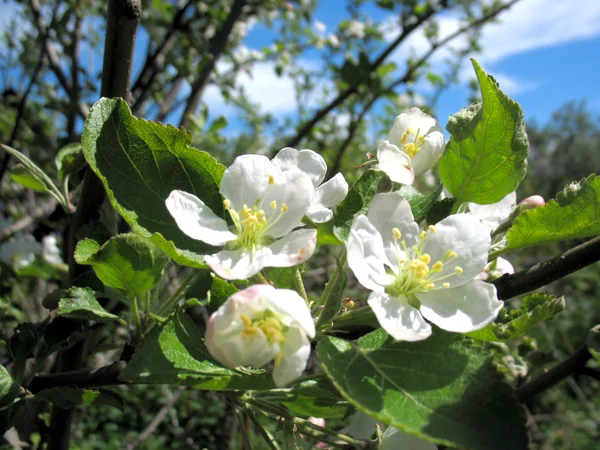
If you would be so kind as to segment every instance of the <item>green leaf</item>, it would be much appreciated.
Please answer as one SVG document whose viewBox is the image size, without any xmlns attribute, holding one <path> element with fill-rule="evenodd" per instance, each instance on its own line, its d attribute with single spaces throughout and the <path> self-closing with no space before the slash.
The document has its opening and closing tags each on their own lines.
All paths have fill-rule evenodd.
<svg viewBox="0 0 600 450">
<path fill-rule="evenodd" d="M 71 143 L 60 149 L 55 159 L 55 164 L 57 168 L 59 178 L 62 182 L 68 177 L 82 169 L 86 166 L 86 162 L 81 143 Z"/>
<path fill-rule="evenodd" d="M 204 343 L 199 329 L 190 318 L 183 311 L 179 311 L 166 322 L 160 326 L 156 327 L 145 337 L 120 377 L 120 381 L 142 384 L 180 384 L 208 390 L 223 390 L 244 389 L 261 390 L 274 388 L 271 374 L 263 370 L 247 370 L 243 372 L 226 368 L 222 366 L 211 357 Z"/>
<path fill-rule="evenodd" d="M 595 175 L 591 175 L 579 183 L 574 183 L 566 187 L 564 192 L 558 195 L 556 199 L 548 201 L 544 206 L 524 211 L 517 216 L 507 234 L 507 245 L 501 252 L 509 250 L 563 240 L 581 238 L 600 234 L 600 178 Z"/>
<path fill-rule="evenodd" d="M 15 381 L 13 379 L 10 374 L 4 366 L 0 366 L 0 410 L 5 408 L 11 405 L 17 397 L 19 392 L 19 384 Z"/>
<path fill-rule="evenodd" d="M 469 340 L 459 335 L 435 329 L 431 337 L 421 342 L 399 342 L 389 338 L 383 330 L 377 330 L 354 342 L 330 337 L 318 344 L 317 354 L 325 371 L 344 397 L 359 409 L 380 420 L 419 437 L 439 444 L 469 450 L 527 450 L 528 442 L 524 411 L 512 389 L 491 363 L 489 354 L 480 348 L 468 345 Z"/>
<path fill-rule="evenodd" d="M 384 173 L 380 170 L 368 169 L 363 174 L 354 184 L 350 189 L 344 201 L 338 206 L 334 219 L 334 234 L 340 241 L 345 242 L 348 236 L 355 217 L 361 214 L 366 214 L 371 201 L 373 197 L 377 192 L 377 187 Z"/>
<path fill-rule="evenodd" d="M 33 173 L 31 171 L 21 164 L 18 164 L 12 168 L 10 172 L 10 178 L 15 182 L 28 189 L 32 190 L 36 192 L 45 193 L 49 193 L 47 188 L 45 184 Z"/>
<path fill-rule="evenodd" d="M 73 287 L 66 291 L 59 301 L 58 306 L 58 314 L 66 318 L 84 320 L 90 320 L 102 323 L 114 321 L 120 322 L 119 317 L 106 311 L 96 299 L 94 291 L 88 288 Z"/>
<path fill-rule="evenodd" d="M 600 364 L 600 325 L 597 325 L 589 330 L 586 342 L 589 351 L 593 358 Z"/>
<path fill-rule="evenodd" d="M 505 315 L 506 319 L 501 323 L 492 323 L 481 329 L 466 334 L 477 340 L 502 342 L 513 339 L 521 335 L 534 326 L 544 321 L 548 320 L 565 309 L 565 302 L 564 297 L 557 298 L 551 295 L 540 293 L 531 293 L 524 298 L 519 309 L 511 311 L 507 314 L 505 310 L 499 316 Z"/>
<path fill-rule="evenodd" d="M 347 275 L 345 269 L 346 258 L 344 252 L 341 258 L 336 260 L 336 269 L 327 284 L 319 301 L 319 305 L 323 305 L 323 308 L 316 324 L 316 329 L 320 330 L 330 326 L 333 319 L 340 311 L 343 298 L 343 294 L 348 282 Z"/>
<path fill-rule="evenodd" d="M 37 400 L 45 400 L 61 408 L 66 409 L 79 405 L 92 406 L 106 405 L 124 411 L 124 403 L 120 396 L 113 392 L 105 389 L 93 390 L 74 387 L 57 387 L 49 389 L 41 390 L 34 395 Z"/>
<path fill-rule="evenodd" d="M 317 246 L 332 245 L 343 245 L 343 242 L 336 237 L 334 233 L 334 221 L 331 220 L 327 222 L 315 224 L 317 231 Z"/>
<path fill-rule="evenodd" d="M 19 161 L 29 173 L 30 175 L 29 179 L 34 178 L 37 182 L 36 186 L 43 185 L 45 189 L 41 192 L 47 192 L 51 195 L 67 210 L 67 203 L 63 195 L 58 188 L 46 173 L 31 160 L 26 156 L 15 149 L 0 143 L 0 147 Z"/>
<path fill-rule="evenodd" d="M 288 289 L 295 290 L 296 288 L 294 272 L 292 271 L 295 269 L 288 267 L 268 267 L 270 268 L 265 268 L 261 271 L 273 284 L 276 288 L 281 289 Z M 301 264 L 300 268 L 301 272 L 303 267 Z"/>
<path fill-rule="evenodd" d="M 91 265 L 98 278 L 106 285 L 126 292 L 133 295 L 141 295 L 153 289 L 161 280 L 164 268 L 170 259 L 154 244 L 149 240 L 135 234 L 129 233 L 114 236 L 101 246 L 96 242 L 90 239 L 86 239 L 78 243 L 75 252 L 75 260 L 80 264 Z"/>
<path fill-rule="evenodd" d="M 222 279 L 213 274 L 212 277 L 213 277 L 211 287 L 209 292 L 207 310 L 210 315 L 217 310 L 220 306 L 224 304 L 227 299 L 239 290 L 233 285 L 225 280 Z"/>
<path fill-rule="evenodd" d="M 441 200 L 434 203 L 426 216 L 427 222 L 430 225 L 434 225 L 450 215 L 453 207 L 457 200 L 450 198 L 446 198 Z"/>
<path fill-rule="evenodd" d="M 403 186 L 400 190 L 400 192 L 405 199 L 409 202 L 414 218 L 415 222 L 420 223 L 427 215 L 441 193 L 443 188 L 443 184 L 439 184 L 434 191 L 427 195 L 421 193 L 411 186 Z"/>
<path fill-rule="evenodd" d="M 339 393 L 328 379 L 323 378 L 316 380 L 307 380 L 289 389 L 289 391 L 282 395 L 279 401 L 296 413 L 301 415 L 325 418 L 343 418 L 350 414 L 354 409 Z M 274 395 L 269 393 L 270 396 Z"/>
<path fill-rule="evenodd" d="M 103 98 L 94 105 L 87 118 L 82 139 L 85 157 L 104 185 L 112 205 L 127 222 L 135 232 L 151 240 L 177 263 L 195 267 L 204 267 L 202 254 L 215 252 L 215 248 L 186 236 L 178 227 L 166 207 L 165 201 L 172 190 L 180 190 L 197 195 L 216 215 L 223 216 L 222 198 L 219 192 L 220 181 L 225 168 L 207 153 L 191 147 L 191 135 L 172 126 L 165 126 L 133 117 L 126 103 L 121 99 L 111 99 Z"/>
<path fill-rule="evenodd" d="M 522 110 L 519 105 L 502 92 L 493 78 L 485 73 L 476 61 L 472 59 L 473 66 L 480 86 L 483 102 L 467 107 L 450 117 L 447 128 L 451 135 L 451 139 L 441 160 L 439 166 L 441 179 L 458 203 L 471 202 L 482 204 L 491 204 L 497 202 L 515 190 L 525 175 L 527 167 L 528 143 Z"/>
</svg>

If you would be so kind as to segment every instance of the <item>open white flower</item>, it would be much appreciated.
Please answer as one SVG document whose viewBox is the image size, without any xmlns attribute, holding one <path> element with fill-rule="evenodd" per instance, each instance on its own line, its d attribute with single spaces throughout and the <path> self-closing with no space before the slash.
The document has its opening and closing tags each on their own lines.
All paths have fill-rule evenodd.
<svg viewBox="0 0 600 450">
<path fill-rule="evenodd" d="M 484 226 L 490 231 L 496 229 L 500 223 L 507 219 L 516 206 L 516 192 L 512 192 L 496 203 L 485 205 L 481 205 L 473 203 L 468 203 L 468 208 L 469 212 L 479 219 Z"/>
<path fill-rule="evenodd" d="M 284 172 L 265 156 L 257 155 L 242 155 L 224 172 L 221 182 L 220 192 L 224 198 L 224 206 L 232 218 L 233 226 L 230 230 L 225 220 L 218 216 L 195 195 L 181 191 L 172 191 L 166 201 L 166 206 L 181 230 L 190 237 L 215 246 L 225 245 L 224 249 L 213 255 L 205 255 L 205 260 L 218 275 L 226 279 L 244 279 L 253 276 L 264 267 L 289 267 L 302 263 L 312 255 L 316 242 L 316 229 L 295 229 L 308 210 L 314 189 L 310 178 L 297 167 Z"/>
<path fill-rule="evenodd" d="M 322 156 L 315 152 L 307 149 L 299 150 L 293 148 L 287 147 L 280 150 L 271 162 L 285 172 L 291 169 L 298 168 L 310 177 L 315 190 L 311 198 L 307 215 L 313 222 L 318 223 L 327 222 L 333 218 L 332 208 L 336 206 L 346 197 L 348 190 L 348 185 L 341 173 L 336 174 L 333 178 L 326 182 L 321 184 L 327 172 L 327 167 L 325 161 Z"/>
<path fill-rule="evenodd" d="M 354 221 L 347 243 L 348 264 L 361 284 L 372 292 L 367 300 L 382 327 L 397 340 L 416 341 L 426 339 L 431 333 L 431 328 L 425 319 L 448 331 L 464 333 L 480 329 L 494 320 L 503 304 L 497 300 L 496 287 L 475 278 L 485 266 L 490 245 L 490 235 L 474 216 L 466 214 L 451 215 L 434 226 L 420 232 L 407 201 L 397 192 L 375 195 L 367 215 L 361 215 Z"/>
<path fill-rule="evenodd" d="M 230 368 L 241 366 L 261 367 L 273 360 L 274 364 L 273 378 L 276 386 L 281 387 L 298 378 L 305 369 L 310 353 L 310 341 L 315 335 L 315 328 L 310 311 L 304 300 L 294 291 L 285 289 L 277 289 L 269 285 L 254 285 L 232 295 L 211 317 L 208 323 L 205 339 L 208 350 L 220 362 Z"/>
<path fill-rule="evenodd" d="M 434 118 L 422 112 L 419 108 L 413 107 L 408 112 L 397 116 L 387 138 L 377 149 L 377 156 L 380 168 L 395 182 L 407 185 L 412 185 L 416 176 L 423 174 L 429 170 L 438 162 L 445 150 L 445 140 L 442 128 Z"/>
</svg>

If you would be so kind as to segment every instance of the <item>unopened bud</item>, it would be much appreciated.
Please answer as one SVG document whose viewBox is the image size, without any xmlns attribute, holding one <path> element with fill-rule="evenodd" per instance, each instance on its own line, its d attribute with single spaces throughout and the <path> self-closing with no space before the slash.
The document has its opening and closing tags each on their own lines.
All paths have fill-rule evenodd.
<svg viewBox="0 0 600 450">
<path fill-rule="evenodd" d="M 544 198 L 538 195 L 533 195 L 523 200 L 518 204 L 518 208 L 522 211 L 526 209 L 534 209 L 538 207 L 543 206 L 545 205 L 545 201 Z"/>
</svg>

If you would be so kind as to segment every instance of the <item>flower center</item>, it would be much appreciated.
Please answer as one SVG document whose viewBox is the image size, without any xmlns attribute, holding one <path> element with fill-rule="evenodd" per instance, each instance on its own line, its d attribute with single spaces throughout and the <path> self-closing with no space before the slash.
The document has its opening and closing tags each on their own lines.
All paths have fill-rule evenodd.
<svg viewBox="0 0 600 450">
<path fill-rule="evenodd" d="M 240 318 L 244 325 L 242 333 L 249 338 L 251 338 L 261 333 L 265 336 L 269 344 L 283 344 L 286 340 L 285 334 L 288 328 L 271 310 L 266 310 L 259 315 L 251 318 L 250 316 L 244 313 L 240 313 Z M 280 364 L 282 356 L 281 350 L 276 356 L 274 362 L 276 367 Z"/>
<path fill-rule="evenodd" d="M 446 266 L 457 257 L 457 253 L 449 249 L 441 260 L 433 262 L 429 254 L 423 252 L 424 244 L 428 236 L 436 232 L 435 226 L 429 226 L 427 231 L 421 231 L 418 244 L 408 248 L 398 228 L 393 228 L 392 232 L 395 244 L 397 257 L 396 266 L 393 270 L 394 281 L 386 287 L 385 292 L 396 297 L 404 295 L 409 298 L 409 302 L 416 301 L 413 294 L 444 288 L 450 288 L 451 284 L 448 280 L 454 276 L 463 272 L 462 268 L 456 265 L 451 273 L 441 274 Z"/>
<path fill-rule="evenodd" d="M 409 127 L 402 135 L 400 140 L 399 147 L 412 159 L 420 150 L 424 143 L 425 137 L 424 135 L 420 135 L 420 128 L 415 131 L 413 127 Z"/>
<path fill-rule="evenodd" d="M 279 206 L 274 199 L 264 211 L 263 207 L 266 197 L 271 188 L 274 184 L 274 179 L 273 175 L 269 175 L 268 186 L 263 197 L 256 200 L 255 204 L 249 207 L 245 203 L 240 210 L 231 209 L 231 203 L 229 199 L 225 199 L 223 203 L 224 207 L 229 213 L 233 221 L 238 236 L 236 245 L 253 251 L 258 246 L 265 244 L 267 240 L 267 232 L 288 210 L 288 206 L 284 203 Z"/>
</svg>

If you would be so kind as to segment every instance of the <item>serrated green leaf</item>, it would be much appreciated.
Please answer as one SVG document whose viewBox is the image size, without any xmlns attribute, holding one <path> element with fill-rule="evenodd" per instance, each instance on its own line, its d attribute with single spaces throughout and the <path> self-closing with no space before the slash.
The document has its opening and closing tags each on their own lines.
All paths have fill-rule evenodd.
<svg viewBox="0 0 600 450">
<path fill-rule="evenodd" d="M 238 290 L 235 286 L 225 280 L 218 277 L 213 274 L 212 277 L 213 277 L 209 294 L 209 301 L 207 307 L 208 313 L 211 314 L 217 310 L 220 306 L 224 304 L 226 300 Z"/>
<path fill-rule="evenodd" d="M 481 204 L 491 204 L 497 202 L 515 190 L 525 175 L 527 167 L 528 143 L 522 110 L 519 105 L 502 92 L 493 78 L 485 73 L 473 58 L 473 64 L 484 102 L 467 107 L 450 117 L 447 128 L 452 136 L 439 165 L 440 176 L 444 184 L 459 203 L 470 202 Z"/>
<path fill-rule="evenodd" d="M 299 384 L 292 387 L 284 394 L 278 400 L 291 410 L 298 414 L 309 416 L 324 418 L 343 418 L 350 414 L 354 408 L 342 397 L 329 380 L 323 379 L 303 381 Z M 268 394 L 272 397 L 274 394 Z"/>
<path fill-rule="evenodd" d="M 216 215 L 223 216 L 222 198 L 219 192 L 220 181 L 225 168 L 209 155 L 190 146 L 191 135 L 174 127 L 150 122 L 133 117 L 126 102 L 121 99 L 111 99 L 103 98 L 94 105 L 86 121 L 82 142 L 86 159 L 103 184 L 113 207 L 119 212 L 136 233 L 148 238 L 178 263 L 194 267 L 204 267 L 202 255 L 215 252 L 215 248 L 186 236 L 178 227 L 166 207 L 165 202 L 171 191 L 177 189 L 197 195 Z"/>
<path fill-rule="evenodd" d="M 354 184 L 350 189 L 344 201 L 340 203 L 336 211 L 334 219 L 334 234 L 340 241 L 345 242 L 347 239 L 353 222 L 355 217 L 361 214 L 366 214 L 371 201 L 373 197 L 377 192 L 377 187 L 383 175 L 383 171 L 372 169 L 368 169 L 363 174 Z"/>
<path fill-rule="evenodd" d="M 11 169 L 9 177 L 15 182 L 28 189 L 32 190 L 36 192 L 45 193 L 49 193 L 46 185 L 34 174 L 31 171 L 21 164 L 17 164 Z"/>
<path fill-rule="evenodd" d="M 466 334 L 475 339 L 486 341 L 502 342 L 513 339 L 521 335 L 534 326 L 544 321 L 548 320 L 565 309 L 565 302 L 564 297 L 557 298 L 551 295 L 540 293 L 531 293 L 525 297 L 519 309 L 511 311 L 507 316 L 507 322 L 503 323 L 492 323 L 481 329 Z"/>
<path fill-rule="evenodd" d="M 266 276 L 273 284 L 276 288 L 281 289 L 288 289 L 295 290 L 296 288 L 294 272 L 293 273 L 294 269 L 289 267 L 271 267 L 265 268 L 262 271 Z"/>
<path fill-rule="evenodd" d="M 421 193 L 411 186 L 403 186 L 399 191 L 404 198 L 409 202 L 414 218 L 415 222 L 419 223 L 425 218 L 441 193 L 443 188 L 443 184 L 439 184 L 434 191 L 429 194 L 423 194 Z"/>
<path fill-rule="evenodd" d="M 88 320 L 104 323 L 114 321 L 119 321 L 119 317 L 106 311 L 96 299 L 94 291 L 87 288 L 73 287 L 66 291 L 59 301 L 58 306 L 58 314 L 64 317 L 73 319 Z"/>
<path fill-rule="evenodd" d="M 44 191 L 49 193 L 51 195 L 66 209 L 67 207 L 67 203 L 63 195 L 58 188 L 46 173 L 25 155 L 13 148 L 3 144 L 0 144 L 0 148 L 10 154 L 18 160 L 36 180 L 44 186 Z"/>
<path fill-rule="evenodd" d="M 389 338 L 383 330 L 374 331 L 355 342 L 330 337 L 318 344 L 317 354 L 325 371 L 344 397 L 359 409 L 374 417 L 409 433 L 436 443 L 466 450 L 527 450 L 528 442 L 524 411 L 510 386 L 491 364 L 489 354 L 480 348 L 470 346 L 467 339 L 459 335 L 435 329 L 431 337 L 421 342 L 399 342 Z"/>
<path fill-rule="evenodd" d="M 184 312 L 178 311 L 175 315 L 171 316 L 168 321 L 152 330 L 144 339 L 121 375 L 119 380 L 140 384 L 180 384 L 208 390 L 221 390 L 244 389 L 261 390 L 274 388 L 271 374 L 263 370 L 247 370 L 243 372 L 226 368 L 222 366 L 212 358 L 204 344 L 200 330 Z"/>
<path fill-rule="evenodd" d="M 79 405 L 91 406 L 92 405 L 97 406 L 104 405 L 113 407 L 122 411 L 124 410 L 124 403 L 120 396 L 114 392 L 103 389 L 95 390 L 72 387 L 58 387 L 42 390 L 34 395 L 37 400 L 45 400 L 61 408 L 66 409 Z"/>
<path fill-rule="evenodd" d="M 333 319 L 340 311 L 343 298 L 343 294 L 348 282 L 345 266 L 346 259 L 344 253 L 341 259 L 336 260 L 336 269 L 327 284 L 319 301 L 319 305 L 324 305 L 316 324 L 316 329 L 319 330 L 330 326 Z"/>
<path fill-rule="evenodd" d="M 0 365 L 0 410 L 10 406 L 14 401 L 16 399 L 19 392 L 19 384 L 12 378 L 10 374 L 5 367 Z"/>
<path fill-rule="evenodd" d="M 544 206 L 524 211 L 517 216 L 507 234 L 507 245 L 501 252 L 552 242 L 569 239 L 583 238 L 600 234 L 600 178 L 593 174 L 579 183 L 568 186 L 567 191 L 572 188 L 568 195 L 561 194 L 555 199 L 548 201 Z"/>
<path fill-rule="evenodd" d="M 58 175 L 60 180 L 63 181 L 68 177 L 82 169 L 86 166 L 86 162 L 81 143 L 73 143 L 67 145 L 59 150 L 55 159 L 55 164 L 57 168 Z"/>
<path fill-rule="evenodd" d="M 86 239 L 78 243 L 75 252 L 75 260 L 80 264 L 91 265 L 98 278 L 106 285 L 133 295 L 141 295 L 153 289 L 161 280 L 164 268 L 169 260 L 168 256 L 164 253 L 151 241 L 135 234 L 130 233 L 114 236 L 101 246 L 91 239 Z"/>
</svg>

